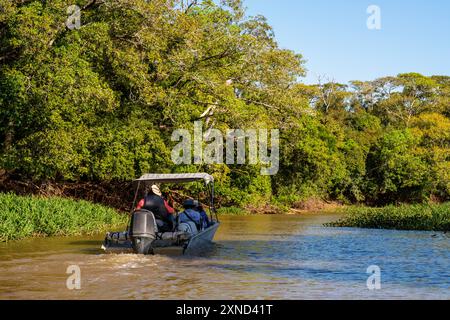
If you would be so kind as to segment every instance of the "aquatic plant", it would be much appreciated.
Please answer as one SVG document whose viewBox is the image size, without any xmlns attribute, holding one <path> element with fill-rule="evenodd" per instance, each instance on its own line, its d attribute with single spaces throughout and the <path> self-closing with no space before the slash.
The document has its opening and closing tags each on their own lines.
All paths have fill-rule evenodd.
<svg viewBox="0 0 450 320">
<path fill-rule="evenodd" d="M 346 214 L 344 218 L 340 220 L 326 225 L 333 227 L 351 227 L 381 229 L 412 230 L 435 231 L 450 231 L 450 202 L 443 204 L 435 204 L 431 205 L 427 204 L 413 205 L 389 206 L 381 208 L 357 207 L 351 207 L 343 209 Z"/>
<path fill-rule="evenodd" d="M 30 196 L 18 196 L 11 193 L 0 194 L 0 242 L 22 239 L 27 237 L 38 236 L 61 236 L 85 234 L 93 234 L 100 231 L 104 231 L 108 228 L 123 226 L 127 221 L 126 215 L 121 215 L 118 211 L 101 205 L 95 204 L 85 201 L 79 201 L 55 197 L 49 198 Z"/>
</svg>

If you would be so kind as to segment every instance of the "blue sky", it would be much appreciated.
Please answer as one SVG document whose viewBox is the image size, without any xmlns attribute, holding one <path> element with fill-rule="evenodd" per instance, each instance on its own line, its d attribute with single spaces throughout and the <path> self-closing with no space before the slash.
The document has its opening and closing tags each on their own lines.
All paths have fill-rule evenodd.
<svg viewBox="0 0 450 320">
<path fill-rule="evenodd" d="M 308 76 L 303 81 L 307 83 L 316 83 L 318 76 L 324 76 L 343 83 L 353 80 L 372 80 L 379 77 L 408 72 L 417 72 L 427 75 L 450 75 L 450 1 L 444 0 L 309 0 L 244 0 L 248 15 L 262 14 L 267 17 L 269 22 L 273 27 L 280 46 L 302 54 L 307 61 Z M 369 30 L 366 23 L 369 16 L 366 9 L 371 5 L 377 5 L 381 10 L 381 30 Z"/>
</svg>

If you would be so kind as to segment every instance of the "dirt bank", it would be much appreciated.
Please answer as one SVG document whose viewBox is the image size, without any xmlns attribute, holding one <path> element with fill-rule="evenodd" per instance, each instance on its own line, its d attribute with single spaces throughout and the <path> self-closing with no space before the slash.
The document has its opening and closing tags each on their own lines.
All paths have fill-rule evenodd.
<svg viewBox="0 0 450 320">
<path fill-rule="evenodd" d="M 18 195 L 38 195 L 48 197 L 56 196 L 69 198 L 79 200 L 85 200 L 94 203 L 101 204 L 123 211 L 128 212 L 132 206 L 133 200 L 134 190 L 132 182 L 60 182 L 38 181 L 28 181 L 19 177 L 5 174 L 0 175 L 0 193 L 12 192 Z"/>
<path fill-rule="evenodd" d="M 330 212 L 335 211 L 341 208 L 346 207 L 342 203 L 334 201 L 327 201 L 317 198 L 313 198 L 295 203 L 288 213 L 291 214 L 300 214 L 320 212 Z"/>
</svg>

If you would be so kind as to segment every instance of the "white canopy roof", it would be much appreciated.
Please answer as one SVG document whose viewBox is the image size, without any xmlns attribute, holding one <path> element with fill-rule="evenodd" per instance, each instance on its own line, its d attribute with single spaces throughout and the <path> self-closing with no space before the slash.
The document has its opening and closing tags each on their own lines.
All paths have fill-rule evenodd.
<svg viewBox="0 0 450 320">
<path fill-rule="evenodd" d="M 204 180 L 206 184 L 214 182 L 214 178 L 210 175 L 206 173 L 189 173 L 185 174 L 148 174 L 144 175 L 135 181 L 149 182 L 156 183 L 184 183 L 197 181 Z"/>
</svg>

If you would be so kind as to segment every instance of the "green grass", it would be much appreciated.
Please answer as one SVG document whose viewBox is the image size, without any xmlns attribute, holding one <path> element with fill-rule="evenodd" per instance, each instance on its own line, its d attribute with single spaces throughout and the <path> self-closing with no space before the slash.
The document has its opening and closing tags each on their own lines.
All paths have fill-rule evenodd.
<svg viewBox="0 0 450 320">
<path fill-rule="evenodd" d="M 346 216 L 342 219 L 336 222 L 326 225 L 334 227 L 356 227 L 361 228 L 384 229 L 409 230 L 438 231 L 450 231 L 450 203 L 436 205 L 427 205 L 429 204 L 413 205 L 391 206 L 381 208 L 355 207 L 351 207 L 344 209 Z"/>
<path fill-rule="evenodd" d="M 78 201 L 56 197 L 48 198 L 29 196 L 19 196 L 9 193 L 7 194 L 0 194 L 0 242 L 4 242 L 12 240 L 17 240 L 29 237 L 46 236 L 64 236 L 86 234 L 93 234 L 99 232 L 104 231 L 108 228 L 113 228 L 125 225 L 127 222 L 127 216 L 119 214 L 116 210 L 99 205 L 84 201 Z"/>
</svg>

